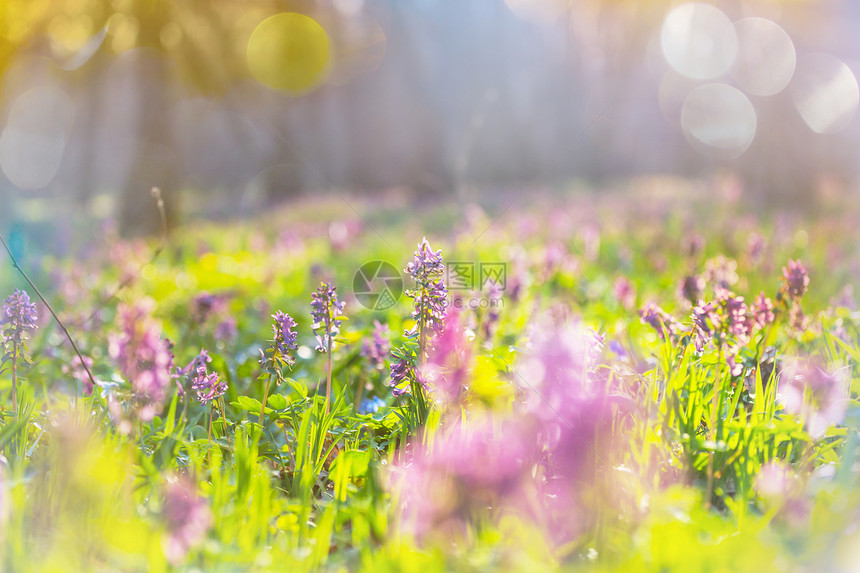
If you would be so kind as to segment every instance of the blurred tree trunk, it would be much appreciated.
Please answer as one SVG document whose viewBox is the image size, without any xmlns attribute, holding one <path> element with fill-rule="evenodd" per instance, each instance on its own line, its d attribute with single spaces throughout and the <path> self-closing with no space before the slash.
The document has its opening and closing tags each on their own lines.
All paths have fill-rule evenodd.
<svg viewBox="0 0 860 573">
<path fill-rule="evenodd" d="M 173 147 L 167 114 L 173 102 L 168 92 L 172 84 L 168 68 L 168 60 L 159 54 L 161 29 L 169 22 L 169 11 L 157 2 L 153 5 L 140 3 L 135 5 L 134 14 L 139 24 L 138 46 L 149 48 L 137 61 L 138 100 L 140 104 L 138 123 L 139 136 L 136 154 L 122 190 L 118 217 L 122 234 L 129 236 L 159 233 L 162 225 L 161 218 L 151 191 L 152 186 L 161 189 L 168 217 L 168 227 L 172 226 L 176 204 L 175 195 L 180 187 L 178 155 Z"/>
</svg>

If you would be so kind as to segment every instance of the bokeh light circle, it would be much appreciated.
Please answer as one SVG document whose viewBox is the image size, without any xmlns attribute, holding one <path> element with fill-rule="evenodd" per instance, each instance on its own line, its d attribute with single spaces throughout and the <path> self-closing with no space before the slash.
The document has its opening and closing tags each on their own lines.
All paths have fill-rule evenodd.
<svg viewBox="0 0 860 573">
<path fill-rule="evenodd" d="M 30 89 L 17 98 L 9 111 L 7 123 L 0 135 L 0 168 L 11 182 L 22 189 L 34 190 L 44 188 L 52 182 L 60 166 L 74 120 L 75 110 L 74 104 L 63 90 L 52 86 L 41 86 Z"/>
<path fill-rule="evenodd" d="M 794 74 L 796 63 L 796 52 L 792 41 L 788 34 L 774 22 L 763 18 L 754 17 L 743 19 L 735 23 L 735 29 L 738 40 L 738 55 L 731 72 L 732 77 L 740 88 L 749 94 L 761 96 L 770 96 L 778 93 L 786 87 Z"/>
<path fill-rule="evenodd" d="M 664 117 L 668 123 L 676 127 L 680 127 L 680 117 L 683 104 L 686 98 L 691 91 L 700 85 L 697 81 L 693 80 L 681 75 L 672 69 L 668 69 L 664 74 L 658 89 L 658 102 Z"/>
<path fill-rule="evenodd" d="M 251 73 L 258 81 L 271 88 L 296 94 L 308 91 L 320 83 L 324 76 L 329 63 L 329 40 L 325 31 L 319 23 L 309 16 L 297 13 L 288 12 L 274 15 L 262 21 L 254 30 L 249 39 L 247 46 L 247 60 Z"/>
<path fill-rule="evenodd" d="M 796 73 L 791 86 L 791 92 L 796 108 L 807 125 L 816 133 L 827 134 L 836 133 L 845 129 L 854 117 L 860 100 L 860 90 L 855 76 L 849 67 L 842 61 L 830 55 L 822 53 L 807 54 L 799 60 Z"/>
<path fill-rule="evenodd" d="M 692 79 L 707 80 L 716 78 L 727 72 L 734 62 L 737 52 L 737 38 L 734 27 L 728 17 L 719 9 L 709 4 L 697 2 L 689 2 L 676 7 L 667 14 L 662 24 L 660 38 L 663 54 L 670 66 L 679 73 Z"/>
<path fill-rule="evenodd" d="M 749 147 L 755 136 L 757 125 L 757 115 L 751 102 L 740 90 L 726 84 L 712 83 L 697 87 L 688 94 L 681 111 L 681 122 L 683 131 L 688 140 L 699 151 L 709 156 L 719 159 L 730 159 L 739 156 Z"/>
</svg>

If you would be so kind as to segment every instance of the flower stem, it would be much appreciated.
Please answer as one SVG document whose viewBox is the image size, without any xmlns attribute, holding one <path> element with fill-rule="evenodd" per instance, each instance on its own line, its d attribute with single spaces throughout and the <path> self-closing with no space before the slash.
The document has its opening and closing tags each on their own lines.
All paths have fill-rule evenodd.
<svg viewBox="0 0 860 573">
<path fill-rule="evenodd" d="M 91 383 L 95 386 L 96 382 L 79 349 L 66 326 L 60 319 L 50 304 L 24 270 L 20 266 L 12 251 L 1 235 L 0 242 L 6 251 L 10 258 L 13 266 L 27 282 L 37 295 L 46 307 L 65 335 L 72 347 L 87 375 Z"/>
<path fill-rule="evenodd" d="M 332 371 L 332 346 L 331 335 L 328 335 L 327 340 L 327 383 L 326 387 L 325 410 L 326 416 L 329 412 L 329 406 L 331 393 Z"/>
<path fill-rule="evenodd" d="M 718 415 L 719 399 L 722 388 L 721 382 L 723 353 L 722 350 L 722 344 L 720 344 L 718 357 L 717 368 L 712 405 L 712 409 L 709 430 L 709 437 L 715 448 L 716 444 L 716 427 Z M 707 484 L 705 504 L 706 509 L 710 508 L 711 504 L 711 497 L 713 492 L 714 472 L 714 453 L 713 449 L 709 454 L 708 460 L 707 477 Z"/>
<path fill-rule="evenodd" d="M 210 406 L 210 415 L 209 420 L 207 442 L 208 442 L 207 457 L 207 464 L 211 465 L 211 440 L 212 428 L 214 413 L 214 404 Z"/>
<path fill-rule="evenodd" d="M 272 376 L 270 374 L 267 380 L 265 388 L 259 420 L 262 427 L 263 423 L 263 419 L 267 402 L 267 400 L 270 388 L 271 380 Z"/>
<path fill-rule="evenodd" d="M 15 413 L 15 419 L 18 420 L 17 388 L 17 364 L 18 346 L 17 341 L 13 342 L 12 365 L 12 395 L 13 409 Z"/>
</svg>

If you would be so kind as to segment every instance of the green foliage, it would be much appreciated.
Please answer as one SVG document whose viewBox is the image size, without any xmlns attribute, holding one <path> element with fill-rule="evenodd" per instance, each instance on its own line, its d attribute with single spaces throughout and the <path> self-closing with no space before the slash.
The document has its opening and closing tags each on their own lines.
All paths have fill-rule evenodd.
<svg viewBox="0 0 860 573">
<path fill-rule="evenodd" d="M 332 354 L 332 402 L 325 407 L 326 359 L 314 352 L 307 302 L 315 281 L 313 263 L 328 265 L 345 298 L 353 273 L 363 262 L 387 256 L 402 269 L 416 241 L 404 241 L 394 258 L 384 245 L 357 241 L 344 251 L 333 250 L 318 227 L 303 227 L 305 246 L 294 251 L 251 249 L 255 241 L 273 245 L 278 226 L 263 223 L 220 229 L 196 227 L 179 232 L 161 258 L 147 265 L 118 296 L 126 303 L 151 296 L 164 333 L 175 342 L 176 363 L 183 366 L 204 347 L 211 351 L 210 368 L 229 383 L 225 397 L 203 406 L 188 388 L 184 398 L 174 391 L 152 419 L 124 425 L 112 401 L 128 385 L 108 356 L 117 303 L 101 295 L 119 280 L 121 270 L 106 264 L 89 270 L 73 260 L 48 263 L 69 282 L 81 271 L 93 281 L 78 301 L 55 301 L 69 325 L 82 325 L 94 312 L 102 326 L 71 329 L 90 356 L 99 385 L 90 397 L 67 367 L 72 355 L 42 328 L 32 337 L 20 374 L 17 412 L 4 403 L 0 418 L 0 562 L 3 570 L 242 571 L 475 571 L 482 570 L 715 571 L 839 570 L 856 555 L 856 507 L 860 507 L 858 365 L 860 357 L 860 317 L 847 307 L 828 301 L 844 286 L 844 270 L 823 271 L 827 243 L 812 242 L 801 252 L 790 236 L 773 240 L 766 265 L 736 247 L 748 231 L 716 225 L 698 230 L 707 238 L 706 253 L 694 257 L 680 250 L 680 222 L 668 216 L 667 230 L 647 219 L 621 215 L 602 232 L 597 250 L 570 228 L 553 238 L 570 257 L 565 264 L 547 262 L 550 238 L 541 232 L 528 238 L 499 228 L 476 244 L 456 237 L 444 254 L 451 260 L 506 261 L 523 285 L 515 300 L 509 291 L 492 336 L 481 335 L 487 313 L 464 310 L 475 321 L 467 386 L 461 402 L 444 404 L 414 380 L 407 396 L 392 397 L 385 373 L 368 364 L 360 351 L 376 319 L 389 325 L 395 349 L 390 358 L 420 365 L 418 334 L 399 334 L 410 325 L 406 300 L 381 313 L 348 306 L 350 320 Z M 555 543 L 544 531 L 485 506 L 461 533 L 422 538 L 409 531 L 391 485 L 396 469 L 417 447 L 432 449 L 451 424 L 487 412 L 508 412 L 532 390 L 520 383 L 518 358 L 527 351 L 534 316 L 563 308 L 605 335 L 607 342 L 596 375 L 607 384 L 612 426 L 594 440 L 596 484 L 584 494 L 587 527 L 564 543 Z M 783 261 L 802 253 L 813 280 L 802 305 L 809 323 L 793 328 L 786 310 L 773 328 L 760 330 L 737 347 L 743 373 L 734 376 L 726 364 L 727 339 L 696 348 L 692 333 L 658 332 L 641 322 L 635 311 L 646 300 L 656 300 L 688 327 L 691 307 L 677 297 L 677 283 L 689 272 L 701 273 L 718 252 L 736 258 L 738 279 L 733 288 L 749 300 L 761 290 L 776 298 Z M 844 419 L 816 436 L 803 416 L 789 412 L 780 393 L 782 364 L 794 356 L 819 356 L 830 371 L 844 371 L 849 392 Z M 178 561 L 165 550 L 171 535 L 164 490 L 178 478 L 190 482 L 213 520 Z M 276 308 L 296 317 L 299 351 L 288 377 L 258 364 Z M 763 493 L 759 477 L 773 462 L 789 467 L 793 498 L 775 499 Z M 225 297 L 223 314 L 202 318 L 192 312 L 193 299 L 203 291 Z M 612 294 L 612 283 L 621 275 L 635 287 L 637 305 L 626 306 Z M 215 336 L 220 319 L 235 319 L 235 337 Z M 404 223 L 391 219 L 389 236 L 403 236 Z M 375 411 L 356 402 L 360 396 L 379 399 Z M 3 393 L 11 391 L 8 368 L 0 374 Z M 127 243 L 116 243 L 129 257 L 134 251 Z M 834 223 L 809 221 L 817 229 Z"/>
</svg>

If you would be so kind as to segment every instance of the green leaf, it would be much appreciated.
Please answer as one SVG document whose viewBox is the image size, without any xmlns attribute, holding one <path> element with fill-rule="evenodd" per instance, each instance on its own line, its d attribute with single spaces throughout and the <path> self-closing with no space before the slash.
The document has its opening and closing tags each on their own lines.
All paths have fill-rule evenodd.
<svg viewBox="0 0 860 573">
<path fill-rule="evenodd" d="M 268 397 L 267 405 L 267 409 L 271 408 L 277 410 L 281 410 L 286 408 L 288 401 L 283 395 L 279 394 L 273 394 Z"/>
<path fill-rule="evenodd" d="M 237 401 L 231 403 L 231 405 L 241 410 L 259 413 L 262 409 L 262 403 L 259 401 L 253 398 L 245 396 L 238 396 Z"/>
</svg>

